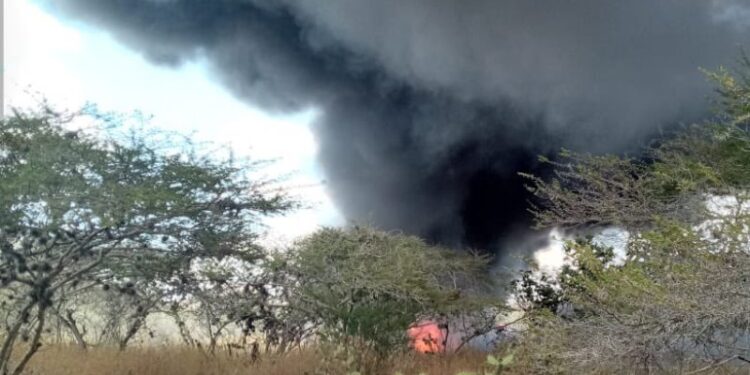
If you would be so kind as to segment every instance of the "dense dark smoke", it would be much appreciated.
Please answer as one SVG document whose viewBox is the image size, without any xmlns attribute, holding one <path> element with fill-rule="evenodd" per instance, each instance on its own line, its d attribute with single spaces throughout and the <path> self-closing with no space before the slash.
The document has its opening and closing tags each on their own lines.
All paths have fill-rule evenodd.
<svg viewBox="0 0 750 375">
<path fill-rule="evenodd" d="M 732 62 L 743 45 L 750 45 L 750 0 L 733 0 L 203 0 L 49 0 L 48 7 L 65 16 L 99 26 L 155 63 L 174 65 L 193 59 L 206 59 L 233 94 L 271 111 L 293 111 L 316 106 L 323 114 L 315 126 L 323 164 L 335 201 L 349 218 L 417 233 L 447 244 L 498 249 L 508 232 L 528 225 L 524 212 L 527 198 L 516 171 L 536 171 L 536 154 L 553 152 L 562 146 L 581 150 L 618 152 L 632 149 L 659 128 L 705 115 L 710 89 L 698 70 Z"/>
</svg>

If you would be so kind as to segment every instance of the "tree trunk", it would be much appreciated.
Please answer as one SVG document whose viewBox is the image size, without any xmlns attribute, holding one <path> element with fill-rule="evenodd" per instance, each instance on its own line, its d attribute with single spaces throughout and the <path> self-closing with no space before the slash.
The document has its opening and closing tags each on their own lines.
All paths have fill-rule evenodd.
<svg viewBox="0 0 750 375">
<path fill-rule="evenodd" d="M 45 323 L 45 316 L 46 308 L 41 307 L 41 304 L 38 308 L 37 321 L 37 325 L 34 336 L 32 340 L 31 345 L 21 361 L 13 372 L 13 375 L 20 375 L 31 358 L 37 351 L 41 345 L 41 342 L 40 342 Z"/>
<path fill-rule="evenodd" d="M 217 337 L 213 335 L 210 337 L 209 346 L 209 352 L 212 356 L 215 355 L 215 350 L 217 342 Z"/>
<path fill-rule="evenodd" d="M 171 314 L 177 325 L 181 337 L 183 341 L 187 346 L 191 347 L 195 346 L 195 341 L 192 336 L 190 332 L 187 328 L 187 325 L 179 314 L 179 313 L 175 311 Z"/>
<path fill-rule="evenodd" d="M 73 312 L 68 310 L 66 316 L 64 316 L 58 311 L 60 310 L 55 310 L 55 313 L 58 319 L 73 335 L 77 345 L 81 350 L 87 350 L 87 344 L 82 333 L 78 327 L 76 321 L 73 316 Z"/>
<path fill-rule="evenodd" d="M 0 349 L 0 372 L 4 375 L 8 373 L 9 362 L 12 351 L 20 330 L 24 323 L 24 316 L 27 316 L 35 303 L 31 302 L 25 306 L 19 314 L 16 322 L 8 332 L 3 344 L 2 349 Z"/>
<path fill-rule="evenodd" d="M 121 351 L 125 350 L 129 342 L 135 335 L 139 331 L 143 324 L 146 316 L 141 315 L 136 317 L 126 333 L 125 337 L 121 339 L 118 346 Z"/>
</svg>

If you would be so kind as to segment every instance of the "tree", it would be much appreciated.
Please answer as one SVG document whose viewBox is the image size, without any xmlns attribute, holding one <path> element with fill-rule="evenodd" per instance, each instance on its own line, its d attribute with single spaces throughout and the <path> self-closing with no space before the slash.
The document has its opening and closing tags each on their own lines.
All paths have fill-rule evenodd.
<svg viewBox="0 0 750 375">
<path fill-rule="evenodd" d="M 284 213 L 296 205 L 269 181 L 255 179 L 252 172 L 263 165 L 205 152 L 188 141 L 179 142 L 166 133 L 148 132 L 131 127 L 121 118 L 86 110 L 71 114 L 57 112 L 45 106 L 34 113 L 17 111 L 0 122 L 0 267 L 1 294 L 13 302 L 4 306 L 6 329 L 0 353 L 0 367 L 4 373 L 19 374 L 41 344 L 43 332 L 51 311 L 73 324 L 72 314 L 57 310 L 63 300 L 96 288 L 130 297 L 137 313 L 124 338 L 131 337 L 142 324 L 146 311 L 169 295 L 177 295 L 185 288 L 183 275 L 189 272 L 193 260 L 201 258 L 222 259 L 230 256 L 252 262 L 263 256 L 255 242 L 258 219 L 264 215 Z M 29 341 L 27 350 L 13 369 L 9 360 L 19 338 Z"/>
<path fill-rule="evenodd" d="M 531 190 L 539 200 L 533 211 L 540 226 L 594 229 L 613 225 L 631 233 L 627 248 L 627 261 L 620 265 L 612 263 L 611 250 L 582 236 L 566 245 L 569 263 L 557 281 L 557 292 L 549 295 L 545 302 L 533 304 L 535 315 L 518 355 L 527 358 L 521 371 L 552 373 L 557 371 L 578 373 L 611 372 L 626 368 L 650 372 L 701 372 L 723 367 L 746 368 L 750 362 L 750 307 L 747 291 L 750 285 L 750 138 L 750 62 L 745 57 L 742 71 L 734 73 L 724 69 L 708 75 L 719 84 L 721 109 L 713 122 L 689 127 L 649 148 L 644 158 L 586 155 L 564 152 L 560 161 L 549 161 L 557 170 L 552 181 L 530 176 Z M 569 305 L 573 312 L 561 317 L 555 309 L 561 302 Z"/>
<path fill-rule="evenodd" d="M 488 258 L 476 254 L 452 251 L 429 245 L 419 238 L 402 234 L 385 232 L 361 226 L 347 228 L 324 228 L 298 242 L 289 252 L 287 268 L 295 281 L 289 292 L 289 300 L 292 308 L 304 312 L 310 321 L 321 326 L 320 334 L 325 342 L 333 342 L 347 354 L 355 356 L 355 366 L 362 366 L 362 355 L 372 351 L 380 356 L 405 347 L 408 326 L 425 319 L 438 320 L 452 315 L 469 314 L 486 307 L 486 299 L 481 298 L 481 287 L 487 283 L 482 277 Z"/>
<path fill-rule="evenodd" d="M 268 257 L 256 263 L 243 262 L 232 258 L 221 260 L 208 260 L 196 265 L 193 275 L 196 279 L 183 302 L 185 307 L 174 305 L 170 312 L 179 325 L 184 325 L 184 317 L 190 317 L 197 323 L 193 325 L 207 340 L 205 347 L 210 354 L 214 354 L 219 338 L 223 336 L 230 340 L 234 337 L 234 342 L 226 342 L 234 347 L 246 347 L 248 337 L 254 334 L 262 336 L 261 340 L 255 339 L 249 344 L 259 352 L 261 341 L 265 344 L 265 352 L 275 349 L 283 353 L 289 346 L 299 343 L 304 335 L 304 323 L 290 314 L 286 297 L 281 293 L 285 290 L 277 286 L 283 284 L 286 279 L 285 273 L 272 266 L 273 258 Z M 196 335 L 184 334 L 184 341 L 190 345 L 198 344 Z"/>
</svg>

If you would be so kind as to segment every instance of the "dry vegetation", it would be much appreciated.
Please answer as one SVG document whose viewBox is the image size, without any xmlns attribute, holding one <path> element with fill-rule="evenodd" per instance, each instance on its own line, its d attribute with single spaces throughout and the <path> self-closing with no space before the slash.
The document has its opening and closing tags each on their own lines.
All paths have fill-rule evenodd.
<svg viewBox="0 0 750 375">
<path fill-rule="evenodd" d="M 261 218 L 293 210 L 299 204 L 271 179 L 259 176 L 262 163 L 225 156 L 171 134 L 131 127 L 122 119 L 87 108 L 73 113 L 58 112 L 44 105 L 38 111 L 20 112 L 0 122 L 0 264 L 0 374 L 117 374 L 352 373 L 420 373 L 422 365 L 439 366 L 433 373 L 450 373 L 471 369 L 457 365 L 465 356 L 428 360 L 408 353 L 406 332 L 412 323 L 427 319 L 445 325 L 461 318 L 472 337 L 492 330 L 501 304 L 487 292 L 493 290 L 483 272 L 489 259 L 478 254 L 452 251 L 432 245 L 417 237 L 359 226 L 322 229 L 281 249 L 266 248 L 257 242 Z M 151 342 L 168 337 L 163 324 L 153 324 L 156 317 L 168 317 L 182 346 L 138 346 L 141 337 Z M 301 353 L 295 349 L 312 341 L 318 350 Z M 222 352 L 227 345 L 247 351 Z"/>
<path fill-rule="evenodd" d="M 715 122 L 690 127 L 644 151 L 648 159 L 566 153 L 548 161 L 554 173 L 550 179 L 527 176 L 539 204 L 532 209 L 540 226 L 595 230 L 611 226 L 629 234 L 625 258 L 616 262 L 614 249 L 583 235 L 565 243 L 566 263 L 558 275 L 545 276 L 533 268 L 520 276 L 513 290 L 516 308 L 523 310 L 523 322 L 502 338 L 492 354 L 469 351 L 468 339 L 492 332 L 508 308 L 495 294 L 497 285 L 483 275 L 489 259 L 476 254 L 449 251 L 412 236 L 358 226 L 321 229 L 280 251 L 259 246 L 253 224 L 258 217 L 294 207 L 283 195 L 260 194 L 244 168 L 206 158 L 176 158 L 160 154 L 140 142 L 115 147 L 51 124 L 57 117 L 46 112 L 29 117 L 21 114 L 0 123 L 0 308 L 0 374 L 208 375 L 213 374 L 479 375 L 516 374 L 748 374 L 750 370 L 750 273 L 750 59 L 744 60 L 748 72 L 736 78 L 725 71 L 714 74 L 725 109 Z M 409 349 L 407 329 L 424 320 L 447 333 L 439 347 L 449 349 L 448 332 L 462 334 L 459 354 L 420 354 Z M 139 345 L 141 337 L 159 340 L 167 336 L 149 319 L 167 315 L 178 328 L 180 344 Z"/>
<path fill-rule="evenodd" d="M 219 353 L 215 356 L 208 356 L 195 349 L 172 347 L 133 348 L 121 352 L 115 348 L 97 348 L 84 352 L 72 346 L 57 346 L 41 349 L 31 362 L 26 373 L 31 374 L 82 375 L 212 375 L 259 374 L 268 375 L 319 374 L 324 360 L 312 350 L 293 351 L 281 356 L 265 357 L 253 363 L 248 355 L 235 353 L 231 356 L 228 352 Z M 382 374 L 417 374 L 454 375 L 463 371 L 481 371 L 486 353 L 465 352 L 461 354 L 445 356 L 410 353 L 395 358 L 387 362 L 382 369 Z"/>
</svg>

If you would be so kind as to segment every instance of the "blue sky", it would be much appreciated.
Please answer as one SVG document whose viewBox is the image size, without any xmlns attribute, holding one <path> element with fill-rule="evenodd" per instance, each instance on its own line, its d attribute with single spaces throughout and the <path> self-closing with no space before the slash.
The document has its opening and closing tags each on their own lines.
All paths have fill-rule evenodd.
<svg viewBox="0 0 750 375">
<path fill-rule="evenodd" d="M 212 79 L 209 69 L 200 62 L 188 63 L 176 69 L 152 65 L 137 53 L 123 47 L 105 33 L 82 25 L 61 21 L 34 4 L 33 0 L 6 0 L 4 31 L 5 42 L 4 81 L 6 106 L 30 106 L 40 94 L 58 107 L 77 108 L 87 101 L 98 104 L 102 109 L 128 113 L 136 110 L 155 116 L 152 125 L 163 129 L 195 134 L 194 138 L 231 147 L 237 155 L 244 155 L 262 159 L 278 159 L 276 164 L 264 172 L 270 175 L 291 175 L 287 182 L 292 192 L 312 206 L 286 217 L 269 219 L 269 241 L 275 243 L 284 242 L 309 232 L 321 225 L 340 225 L 343 221 L 326 191 L 323 174 L 316 161 L 317 144 L 310 127 L 316 116 L 315 109 L 284 116 L 270 115 L 237 100 Z"/>
</svg>

